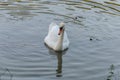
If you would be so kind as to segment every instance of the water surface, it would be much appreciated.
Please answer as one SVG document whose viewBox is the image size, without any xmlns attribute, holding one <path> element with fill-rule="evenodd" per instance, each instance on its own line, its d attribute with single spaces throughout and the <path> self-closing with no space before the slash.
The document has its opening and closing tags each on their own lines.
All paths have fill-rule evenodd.
<svg viewBox="0 0 120 80">
<path fill-rule="evenodd" d="M 111 79 L 119 79 L 120 53 L 120 4 L 119 0 L 62 0 L 51 0 L 53 1 L 45 0 L 0 0 L 0 79 L 3 80 L 57 80 L 55 79 L 64 80 L 106 80 L 110 76 L 109 69 L 112 64 L 115 66 L 114 75 Z M 48 31 L 48 27 L 51 22 L 56 22 L 58 25 L 62 21 L 64 21 L 66 26 L 66 31 L 68 35 L 70 42 L 70 46 L 68 50 L 63 52 L 55 52 L 44 45 L 44 39 Z"/>
</svg>

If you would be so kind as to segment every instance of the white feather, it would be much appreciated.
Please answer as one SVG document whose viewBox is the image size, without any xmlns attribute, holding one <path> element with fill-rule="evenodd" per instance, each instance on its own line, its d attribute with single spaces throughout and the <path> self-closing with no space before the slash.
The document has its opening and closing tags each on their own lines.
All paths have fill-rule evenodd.
<svg viewBox="0 0 120 80">
<path fill-rule="evenodd" d="M 55 23 L 51 23 L 49 26 L 49 30 L 47 35 L 44 40 L 44 41 L 48 46 L 56 51 L 61 51 L 67 49 L 69 46 L 69 41 L 67 36 L 67 32 L 66 34 L 65 30 L 63 31 L 61 35 L 58 35 L 59 30 L 60 26 L 59 26 Z"/>
</svg>

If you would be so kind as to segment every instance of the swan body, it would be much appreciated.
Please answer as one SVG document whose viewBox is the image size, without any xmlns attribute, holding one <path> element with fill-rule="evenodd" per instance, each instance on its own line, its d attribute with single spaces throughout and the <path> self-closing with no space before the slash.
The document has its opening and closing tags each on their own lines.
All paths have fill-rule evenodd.
<svg viewBox="0 0 120 80">
<path fill-rule="evenodd" d="M 56 23 L 51 23 L 49 26 L 48 34 L 47 35 L 44 40 L 45 44 L 49 45 L 47 46 L 49 47 L 56 51 L 62 51 L 68 48 L 69 46 L 69 41 L 67 35 L 67 33 L 65 31 L 64 23 L 60 23 L 59 27 Z"/>
</svg>

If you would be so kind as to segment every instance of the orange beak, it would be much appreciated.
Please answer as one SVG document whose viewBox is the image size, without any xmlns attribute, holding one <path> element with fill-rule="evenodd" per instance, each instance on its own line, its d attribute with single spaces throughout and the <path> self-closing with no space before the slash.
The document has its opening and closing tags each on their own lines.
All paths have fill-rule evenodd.
<svg viewBox="0 0 120 80">
<path fill-rule="evenodd" d="M 62 33 L 63 29 L 64 28 L 60 28 L 58 34 L 59 35 Z"/>
</svg>

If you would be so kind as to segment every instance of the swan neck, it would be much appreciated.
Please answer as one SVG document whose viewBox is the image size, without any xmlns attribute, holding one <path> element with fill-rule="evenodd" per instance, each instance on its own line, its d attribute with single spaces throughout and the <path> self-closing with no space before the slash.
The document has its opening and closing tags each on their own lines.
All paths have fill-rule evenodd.
<svg viewBox="0 0 120 80">
<path fill-rule="evenodd" d="M 62 50 L 63 48 L 63 43 L 64 33 L 64 29 L 63 31 L 59 37 L 57 42 L 56 45 L 55 50 L 58 51 Z"/>
</svg>

